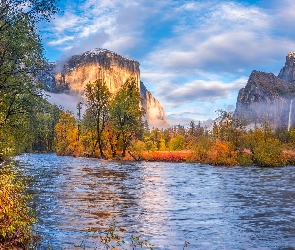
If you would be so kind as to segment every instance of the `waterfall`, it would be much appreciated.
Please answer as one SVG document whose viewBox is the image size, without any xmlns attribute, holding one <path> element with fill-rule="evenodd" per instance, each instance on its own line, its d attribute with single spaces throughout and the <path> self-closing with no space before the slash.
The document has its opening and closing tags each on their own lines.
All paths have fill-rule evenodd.
<svg viewBox="0 0 295 250">
<path fill-rule="evenodd" d="M 289 113 L 288 124 L 288 132 L 290 130 L 291 124 L 291 120 L 292 108 L 293 98 L 290 103 Z"/>
</svg>

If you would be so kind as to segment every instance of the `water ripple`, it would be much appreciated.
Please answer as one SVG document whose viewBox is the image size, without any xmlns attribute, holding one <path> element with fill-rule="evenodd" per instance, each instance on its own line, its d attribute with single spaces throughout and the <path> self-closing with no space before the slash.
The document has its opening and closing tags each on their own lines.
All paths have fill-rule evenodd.
<svg viewBox="0 0 295 250">
<path fill-rule="evenodd" d="M 54 249 L 70 247 L 85 240 L 87 246 L 93 249 L 97 240 L 94 235 L 88 232 L 89 227 L 104 231 L 114 218 L 118 226 L 123 227 L 130 233 L 141 234 L 147 237 L 160 249 L 182 249 L 185 240 L 191 243 L 188 249 L 295 249 L 295 167 L 273 168 L 247 167 L 214 167 L 200 164 L 132 162 L 111 162 L 92 159 L 65 157 L 60 157 L 53 154 L 26 154 L 16 157 L 22 171 L 31 180 L 28 190 L 33 196 L 32 205 L 35 209 L 39 218 L 39 223 L 36 229 L 39 233 L 46 237 Z"/>
</svg>

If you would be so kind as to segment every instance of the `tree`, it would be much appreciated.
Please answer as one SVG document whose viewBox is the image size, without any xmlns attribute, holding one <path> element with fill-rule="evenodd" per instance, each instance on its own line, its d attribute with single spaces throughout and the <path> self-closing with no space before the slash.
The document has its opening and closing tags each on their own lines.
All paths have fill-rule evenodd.
<svg viewBox="0 0 295 250">
<path fill-rule="evenodd" d="M 184 148 L 184 136 L 180 135 L 179 135 L 175 137 L 170 140 L 170 150 L 174 151 L 177 150 L 183 150 Z"/>
<path fill-rule="evenodd" d="M 78 140 L 80 139 L 81 129 L 81 112 L 83 103 L 82 102 L 78 102 L 76 106 L 77 110 L 78 110 L 77 114 L 78 120 Z"/>
<path fill-rule="evenodd" d="M 101 158 L 105 158 L 103 151 L 103 131 L 104 133 L 106 123 L 109 117 L 109 106 L 110 102 L 111 94 L 109 90 L 105 84 L 99 79 L 94 82 L 95 83 L 90 83 L 86 85 L 85 92 L 87 103 L 86 115 L 92 117 L 94 122 L 96 134 L 96 140 L 94 145 L 94 149 L 98 145 L 100 152 Z"/>
<path fill-rule="evenodd" d="M 142 118 L 145 112 L 140 105 L 141 98 L 139 90 L 136 82 L 134 78 L 129 78 L 122 86 L 116 94 L 113 100 L 110 109 L 110 121 L 112 130 L 117 140 L 117 148 L 121 145 L 122 155 L 123 158 L 126 154 L 126 150 L 129 145 L 134 138 L 138 137 L 143 123 Z M 113 151 L 113 156 L 117 152 Z"/>
<path fill-rule="evenodd" d="M 66 155 L 73 154 L 77 146 L 79 146 L 79 143 L 77 139 L 78 137 L 78 129 L 76 125 L 76 120 L 72 112 L 70 111 L 66 111 L 66 112 L 61 114 L 59 121 L 56 125 L 55 128 L 56 139 L 55 150 L 57 154 Z"/>
<path fill-rule="evenodd" d="M 33 140 L 31 149 L 34 151 L 48 152 L 53 150 L 53 147 L 55 135 L 55 127 L 59 120 L 62 111 L 56 106 L 58 105 L 53 105 L 45 100 L 40 105 L 39 110 L 36 111 L 32 120 L 31 120 L 34 130 L 31 130 Z"/>
<path fill-rule="evenodd" d="M 192 150 L 195 154 L 196 159 L 202 163 L 207 163 L 210 149 L 214 144 L 212 138 L 201 135 L 203 136 L 199 136 L 199 137 L 192 147 Z"/>
<path fill-rule="evenodd" d="M 224 110 L 217 110 L 219 117 L 217 118 L 217 122 L 214 122 L 213 129 L 213 133 L 216 139 L 218 140 L 218 139 L 222 141 L 223 142 L 227 142 L 232 144 L 234 150 L 240 150 L 244 148 L 244 136 L 246 132 L 246 120 L 241 117 L 238 117 L 231 113 Z"/>
<path fill-rule="evenodd" d="M 38 104 L 42 96 L 39 90 L 39 86 L 35 77 L 38 71 L 44 64 L 41 41 L 36 31 L 36 26 L 38 22 L 45 19 L 48 20 L 56 11 L 55 4 L 55 0 L 44 1 L 40 0 L 2 0 L 0 6 L 0 130 L 2 145 L 0 148 L 0 155 L 5 156 L 6 152 L 18 151 L 23 149 L 25 145 L 19 144 L 23 146 L 15 145 L 15 142 L 26 142 L 31 143 L 32 138 L 29 140 L 27 131 L 30 131 L 31 120 L 32 116 L 38 107 Z"/>
<path fill-rule="evenodd" d="M 279 140 L 278 139 L 270 138 L 266 138 L 268 139 L 264 140 L 254 148 L 254 161 L 260 165 L 261 166 L 284 166 L 286 163 L 282 156 L 283 149 L 281 144 Z"/>
</svg>

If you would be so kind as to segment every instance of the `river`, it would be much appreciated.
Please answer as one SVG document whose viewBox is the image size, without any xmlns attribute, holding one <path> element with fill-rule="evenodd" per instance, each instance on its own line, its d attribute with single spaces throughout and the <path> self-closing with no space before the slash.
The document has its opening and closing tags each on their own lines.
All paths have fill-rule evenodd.
<svg viewBox="0 0 295 250">
<path fill-rule="evenodd" d="M 71 249 L 82 242 L 86 249 L 94 249 L 98 240 L 98 234 L 89 231 L 90 228 L 103 232 L 114 220 L 117 226 L 125 228 L 128 234 L 140 235 L 156 246 L 156 249 L 183 249 L 185 240 L 191 243 L 186 249 L 295 249 L 295 167 L 272 168 L 250 167 L 214 167 L 206 165 L 182 163 L 136 162 L 116 162 L 93 159 L 66 157 L 57 156 L 53 154 L 24 154 L 14 158 L 19 162 L 18 167 L 23 174 L 29 178 L 28 192 L 34 196 L 31 205 L 35 209 L 39 220 L 35 230 L 43 236 L 43 245 L 52 245 L 52 249 Z"/>
</svg>

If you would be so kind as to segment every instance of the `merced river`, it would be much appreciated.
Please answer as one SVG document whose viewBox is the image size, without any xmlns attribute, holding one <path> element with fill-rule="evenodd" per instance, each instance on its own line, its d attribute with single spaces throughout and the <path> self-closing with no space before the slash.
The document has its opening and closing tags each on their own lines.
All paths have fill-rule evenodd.
<svg viewBox="0 0 295 250">
<path fill-rule="evenodd" d="M 24 154 L 14 158 L 18 163 L 18 168 L 29 180 L 28 192 L 34 197 L 30 205 L 37 211 L 38 223 L 34 229 L 43 237 L 42 244 L 49 245 L 54 249 L 74 249 L 74 246 L 83 243 L 84 249 L 94 249 L 99 241 L 99 235 L 92 230 L 105 231 L 114 220 L 117 226 L 126 230 L 126 235 L 130 234 L 139 235 L 155 245 L 155 249 L 183 249 L 185 240 L 191 243 L 186 249 L 295 249 L 295 167 L 270 168 L 252 167 L 215 167 L 207 165 L 184 163 L 138 162 L 117 162 L 83 158 L 63 157 L 52 154 Z"/>
</svg>

